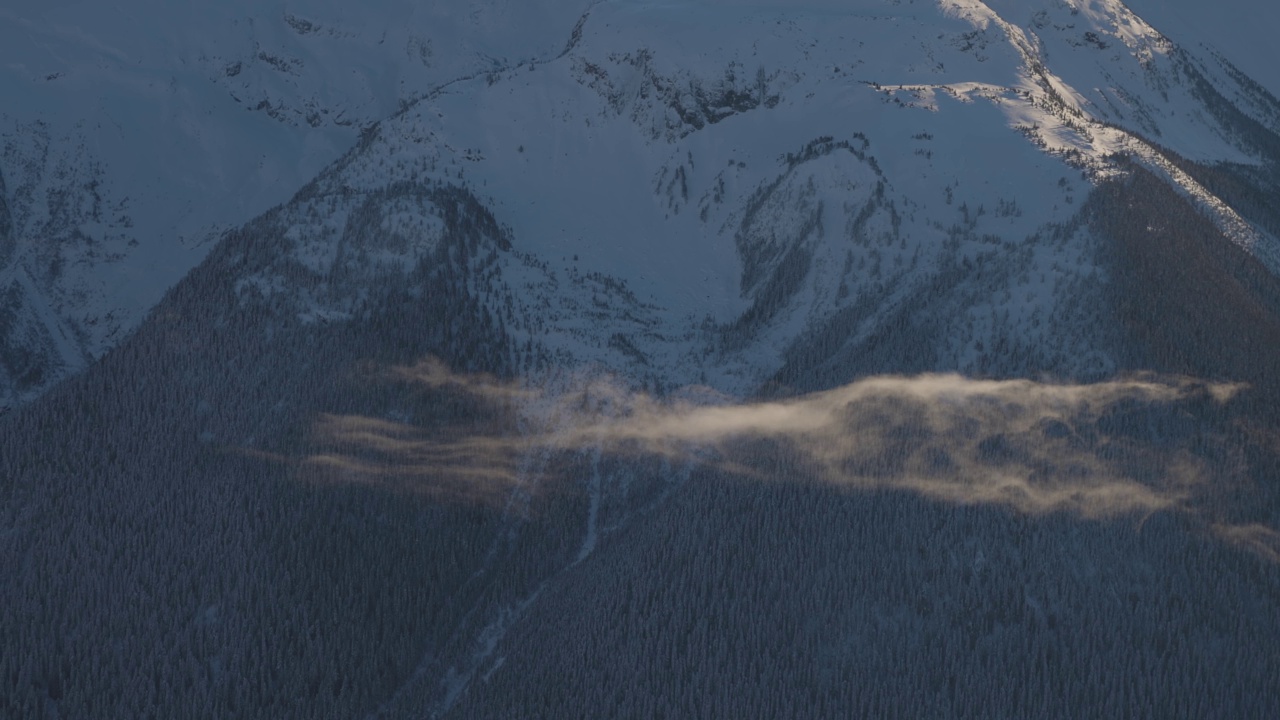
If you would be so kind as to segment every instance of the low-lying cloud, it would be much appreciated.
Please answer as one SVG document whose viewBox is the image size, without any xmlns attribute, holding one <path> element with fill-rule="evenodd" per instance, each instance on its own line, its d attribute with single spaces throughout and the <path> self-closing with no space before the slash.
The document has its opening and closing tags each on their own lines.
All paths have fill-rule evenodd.
<svg viewBox="0 0 1280 720">
<path fill-rule="evenodd" d="M 1197 495 L 1208 491 L 1228 446 L 1202 417 L 1219 410 L 1242 386 L 1150 375 L 1090 384 L 1063 384 L 1018 380 L 972 380 L 957 375 L 887 376 L 867 378 L 832 390 L 781 400 L 735 402 L 704 389 L 661 399 L 600 379 L 558 383 L 567 389 L 553 390 L 452 373 L 437 361 L 392 371 L 395 379 L 503 405 L 521 414 L 526 431 L 508 434 L 459 433 L 355 416 L 325 416 L 316 424 L 317 435 L 330 450 L 308 458 L 312 464 L 338 469 L 353 478 L 469 498 L 499 498 L 517 484 L 537 483 L 532 456 L 589 451 L 617 457 L 652 456 L 706 463 L 765 481 L 815 481 L 853 490 L 899 489 L 949 503 L 998 505 L 1026 514 L 1064 512 L 1095 519 L 1194 507 Z M 1225 527 L 1218 535 L 1242 544 L 1268 547 L 1275 534 L 1266 527 Z M 1206 459 L 1205 447 L 1215 447 L 1214 462 Z"/>
</svg>

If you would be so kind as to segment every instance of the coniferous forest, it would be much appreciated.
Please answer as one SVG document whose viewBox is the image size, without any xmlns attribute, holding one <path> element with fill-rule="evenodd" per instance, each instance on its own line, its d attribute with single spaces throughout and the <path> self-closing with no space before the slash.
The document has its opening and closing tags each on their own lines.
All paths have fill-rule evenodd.
<svg viewBox="0 0 1280 720">
<path fill-rule="evenodd" d="M 1036 43 L 969 7 L 945 5 L 940 28 L 962 27 L 910 70 L 947 83 L 883 84 L 843 53 L 819 64 L 821 33 L 845 27 L 829 6 L 804 22 L 744 8 L 738 59 L 719 64 L 629 44 L 628 23 L 650 21 L 676 39 L 720 20 L 671 20 L 669 4 L 593 2 L 553 56 L 506 65 L 481 53 L 483 70 L 442 85 L 360 132 L 351 149 L 285 202 L 224 233 L 139 324 L 80 373 L 53 365 L 58 323 L 30 310 L 66 267 L 9 270 L 36 190 L 0 161 L 0 381 L 46 391 L 0 412 L 0 718 L 1280 718 L 1280 245 L 1280 102 L 1220 57 L 1215 66 L 1152 34 L 1159 57 L 1135 52 L 1150 102 L 1183 102 L 1240 157 L 1219 163 L 1156 124 L 1172 119 L 1117 90 L 1086 113 L 1046 62 L 1077 52 L 1124 54 L 1138 33 L 1099 36 L 1097 7 L 1129 12 L 1118 2 L 1045 4 L 1029 21 Z M 889 2 L 847 27 L 903 28 L 934 4 Z M 1022 85 L 954 81 L 946 65 L 978 78 L 1008 60 Z M 329 28 L 286 14 L 289 31 L 317 43 Z M 303 61 L 263 54 L 273 71 L 301 77 Z M 245 82 L 263 67 L 219 68 L 217 82 Z M 414 58 L 431 60 L 431 44 L 414 39 Z"/>
<path fill-rule="evenodd" d="M 473 279 L 506 237 L 459 191 L 428 191 L 458 207 L 447 241 L 406 280 L 381 287 L 362 323 L 304 324 L 266 299 L 235 303 L 227 265 L 273 262 L 269 219 L 240 231 L 172 292 L 137 334 L 87 373 L 3 419 L 4 593 L 0 665 L 5 717 L 400 717 L 440 711 L 457 717 L 1006 716 L 1267 717 L 1279 708 L 1280 571 L 1273 537 L 1280 467 L 1273 369 L 1254 349 L 1278 332 L 1279 285 L 1237 250 L 1219 243 L 1183 202 L 1138 172 L 1090 198 L 1090 217 L 1108 242 L 1113 313 L 1121 317 L 1133 369 L 1249 383 L 1225 403 L 1202 384 L 1170 402 L 1123 398 L 1015 432 L 975 408 L 953 439 L 894 396 L 851 406 L 848 438 L 877 441 L 837 458 L 853 485 L 829 482 L 832 464 L 782 439 L 740 440 L 704 459 L 626 441 L 593 449 L 537 444 L 514 410 L 516 369 L 549 362 L 527 357 L 477 297 Z M 923 463 L 939 478 L 1013 467 L 1051 484 L 1056 475 L 1103 473 L 1178 499 L 1091 517 L 1060 504 L 941 502 L 904 482 Z M 1196 260 L 1169 271 L 1146 239 L 1156 221 Z M 454 382 L 424 382 L 406 367 L 436 357 Z M 1178 463 L 1202 468 L 1193 487 L 1168 486 Z M 1192 305 L 1185 287 L 1212 288 L 1218 303 Z M 790 370 L 783 369 L 767 395 L 786 398 Z M 600 529 L 591 553 L 581 552 L 587 519 Z M 895 333 L 904 354 L 927 337 Z M 516 487 L 519 473 L 542 478 L 531 490 Z"/>
</svg>

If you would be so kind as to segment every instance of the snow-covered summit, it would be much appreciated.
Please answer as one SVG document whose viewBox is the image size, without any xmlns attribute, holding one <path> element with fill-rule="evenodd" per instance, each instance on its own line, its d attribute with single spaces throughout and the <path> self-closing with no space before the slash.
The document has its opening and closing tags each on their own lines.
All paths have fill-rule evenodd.
<svg viewBox="0 0 1280 720">
<path fill-rule="evenodd" d="M 279 203 L 354 144 L 361 131 L 438 86 L 524 60 L 551 56 L 561 50 L 587 1 L 453 3 L 389 0 L 352 6 L 337 2 L 95 3 L 74 1 L 53 3 L 9 2 L 0 8 L 0 175 L 6 209 L 0 243 L 0 295 L 7 322 L 0 324 L 0 407 L 31 396 L 116 344 L 174 282 L 200 261 L 218 235 Z"/>
<path fill-rule="evenodd" d="M 1199 181 L 1190 163 L 1264 169 L 1275 160 L 1280 103 L 1232 62 L 1253 55 L 1164 34 L 1118 0 L 770 2 L 704 1 L 382 2 L 357 10 L 320 2 L 178 6 L 137 2 L 124 11 L 77 3 L 4 9 L 3 95 L 4 160 L 0 165 L 10 221 L 0 277 L 7 300 L 5 398 L 26 397 L 112 346 L 173 281 L 206 254 L 212 238 L 313 183 L 270 221 L 298 265 L 318 275 L 355 262 L 349 286 L 305 291 L 261 268 L 240 280 L 241 289 L 293 301 L 308 318 L 356 318 L 362 281 L 420 263 L 443 227 L 434 200 L 411 199 L 415 188 L 461 186 L 509 230 L 515 254 L 505 258 L 499 284 L 522 306 L 552 308 L 511 327 L 563 359 L 663 377 L 676 366 L 693 381 L 710 374 L 739 391 L 758 382 L 819 335 L 849 352 L 872 343 L 931 291 L 951 293 L 960 328 L 935 347 L 932 365 L 981 370 L 990 346 L 1022 345 L 1069 372 L 1104 372 L 1113 362 L 1076 332 L 1095 323 L 1078 311 L 1081 288 L 1103 282 L 1079 208 L 1095 184 L 1117 172 L 1117 158 L 1134 158 L 1204 210 L 1227 235 L 1276 271 L 1280 258 L 1272 232 Z M 969 268 L 1000 266 L 975 285 Z M 362 143 L 320 173 L 361 135 Z"/>
<path fill-rule="evenodd" d="M 1096 376 L 1116 369 L 1099 309 L 1107 278 L 1081 206 L 1093 188 L 1135 159 L 1203 209 L 1226 235 L 1277 270 L 1275 239 L 1184 171 L 1186 161 L 1261 166 L 1270 160 L 1268 114 L 1276 101 L 1217 59 L 1187 53 L 1116 2 L 1064 3 L 894 2 L 869 0 L 856 3 L 604 2 L 589 9 L 564 53 L 451 84 L 399 113 L 259 231 L 286 239 L 289 259 L 244 279 L 244 297 L 294 303 L 301 317 L 359 318 L 362 288 L 429 257 L 433 236 L 446 230 L 428 187 L 465 187 L 508 232 L 513 253 L 500 255 L 482 296 L 520 344 L 537 344 L 560 364 L 598 366 L 656 383 L 709 382 L 728 392 L 745 392 L 821 344 L 826 363 L 869 362 L 903 322 L 928 335 L 928 350 L 909 354 L 911 369 L 953 369 L 981 373 L 1052 369 L 1073 376 Z M 392 259 L 382 243 L 354 253 L 371 227 L 384 236 L 410 238 Z M 342 290 L 323 280 L 338 272 L 351 283 Z M 1233 93 L 1252 102 L 1225 103 Z"/>
</svg>

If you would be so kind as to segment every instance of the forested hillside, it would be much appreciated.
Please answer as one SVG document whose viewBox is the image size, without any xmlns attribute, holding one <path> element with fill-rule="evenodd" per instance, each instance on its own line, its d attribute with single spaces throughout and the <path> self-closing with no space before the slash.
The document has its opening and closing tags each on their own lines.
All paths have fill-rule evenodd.
<svg viewBox="0 0 1280 720">
<path fill-rule="evenodd" d="M 0 414 L 0 717 L 29 718 L 1217 717 L 1280 718 L 1280 209 L 1280 101 L 1219 54 L 1173 42 L 1117 1 L 607 2 L 574 10 L 555 49 L 469 69 L 364 128 L 355 145 L 281 204 L 226 232 L 127 338 L 37 400 Z M 31 300 L 43 287 L 26 267 L 0 271 L 0 357 L 10 382 L 42 387 L 56 373 L 39 358 L 78 348 L 75 329 Z M 30 208 L 36 185 L 14 183 L 7 164 L 0 185 L 0 266 L 16 252 L 14 197 Z M 285 14 L 290 43 L 347 42 L 314 18 Z M 506 37 L 511 25 L 480 10 L 458 23 Z M 276 70 L 245 67 L 217 78 L 223 89 Z"/>
<path fill-rule="evenodd" d="M 473 293 L 488 258 L 514 250 L 463 189 L 422 189 L 423 197 L 454 210 L 436 248 L 401 282 L 387 276 L 363 305 L 361 323 L 303 322 L 264 299 L 237 303 L 228 268 L 290 273 L 301 286 L 321 288 L 324 277 L 282 264 L 271 215 L 237 233 L 167 299 L 141 332 L 90 372 L 4 422 L 5 557 L 22 558 L 3 586 L 5 713 L 72 716 L 347 717 L 382 711 L 393 717 L 444 711 L 460 717 L 824 715 L 1069 715 L 1266 716 L 1280 707 L 1276 686 L 1280 551 L 1276 538 L 1280 458 L 1270 374 L 1252 358 L 1252 342 L 1273 330 L 1277 282 L 1203 226 L 1187 204 L 1138 172 L 1090 198 L 1117 283 L 1110 286 L 1131 364 L 1163 375 L 1078 386 L 920 377 L 792 398 L 777 384 L 761 404 L 643 396 L 612 380 L 557 399 L 516 375 L 520 351 Z M 1149 224 L 1178 217 L 1201 261 L 1164 273 L 1143 240 Z M 1175 288 L 1213 286 L 1221 301 L 1194 314 Z M 559 419 L 549 424 L 517 409 L 552 401 Z M 796 426 L 770 419 L 779 406 L 794 414 Z"/>
<path fill-rule="evenodd" d="M 541 577 L 562 552 L 554 535 L 507 537 L 519 525 L 503 514 L 505 488 L 426 468 L 411 476 L 368 479 L 322 461 L 331 441 L 312 431 L 317 413 L 395 414 L 432 436 L 515 433 L 510 409 L 481 404 L 445 389 L 433 390 L 392 380 L 386 368 L 433 353 L 462 368 L 509 374 L 508 345 L 449 271 L 460 254 L 498 242 L 459 221 L 409 287 L 381 287 L 365 323 L 317 328 L 264 304 L 236 305 L 228 263 L 254 264 L 271 255 L 272 240 L 252 225 L 237 233 L 162 303 L 145 329 L 84 376 L 59 388 L 49 400 L 5 418 L 0 434 L 5 569 L 0 616 L 1 715 L 8 717 L 352 717 L 373 711 L 423 666 L 449 661 L 462 632 L 486 606 Z"/>
</svg>

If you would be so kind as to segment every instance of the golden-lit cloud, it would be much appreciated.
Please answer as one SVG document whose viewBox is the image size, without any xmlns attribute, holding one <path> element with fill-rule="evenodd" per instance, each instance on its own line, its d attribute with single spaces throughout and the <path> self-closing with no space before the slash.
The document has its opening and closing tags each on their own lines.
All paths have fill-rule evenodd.
<svg viewBox="0 0 1280 720">
<path fill-rule="evenodd" d="M 316 435 L 325 451 L 307 459 L 310 466 L 329 468 L 356 481 L 396 485 L 407 490 L 494 501 L 518 484 L 538 484 L 532 475 L 546 470 L 528 458 L 587 451 L 618 457 L 653 456 L 704 463 L 766 481 L 810 481 L 855 490 L 898 489 L 948 503 L 999 505 L 1024 514 L 1064 512 L 1094 519 L 1174 509 L 1194 510 L 1196 496 L 1209 490 L 1215 469 L 1196 449 L 1216 442 L 1196 413 L 1229 401 L 1243 387 L 1181 378 L 1142 376 L 1089 384 L 1063 384 L 1021 380 L 974 380 L 955 375 L 875 376 L 827 391 L 780 400 L 735 402 L 709 391 L 683 393 L 684 399 L 659 399 L 598 377 L 552 391 L 486 377 L 454 374 L 435 360 L 391 372 L 397 380 L 464 395 L 476 401 L 502 404 L 523 416 L 523 433 L 454 432 L 356 416 L 324 416 L 316 423 Z M 1279 547 L 1270 528 L 1222 526 L 1217 534 L 1256 549 Z"/>
<path fill-rule="evenodd" d="M 1030 514 L 1066 510 L 1092 518 L 1175 506 L 1206 475 L 1206 466 L 1186 448 L 1151 448 L 1143 434 L 1160 415 L 1186 412 L 1178 405 L 1197 398 L 1219 403 L 1239 388 L 1180 380 L 1134 379 L 1086 385 L 1045 384 L 1024 380 L 1000 381 L 970 380 L 954 375 L 926 375 L 917 377 L 874 377 L 832 390 L 780 401 L 703 406 L 680 402 L 660 403 L 646 396 L 613 395 L 610 414 L 582 410 L 568 425 L 535 441 L 562 450 L 596 445 L 605 450 L 673 454 L 697 448 L 750 467 L 751 440 L 777 442 L 817 481 L 855 488 L 902 488 L 950 502 L 1002 504 Z"/>
<path fill-rule="evenodd" d="M 1280 563 L 1280 533 L 1270 527 L 1257 523 L 1235 525 L 1227 524 L 1215 524 L 1212 529 L 1219 537 L 1233 544 L 1251 551 L 1272 562 Z"/>
<path fill-rule="evenodd" d="M 323 449 L 305 458 L 302 464 L 306 477 L 316 482 L 369 485 L 406 493 L 433 496 L 440 499 L 488 503 L 500 503 L 519 474 L 519 461 L 524 445 L 516 439 L 497 435 L 473 434 L 463 436 L 440 429 L 425 429 L 407 424 L 359 416 L 322 415 L 314 425 L 314 441 Z"/>
</svg>

